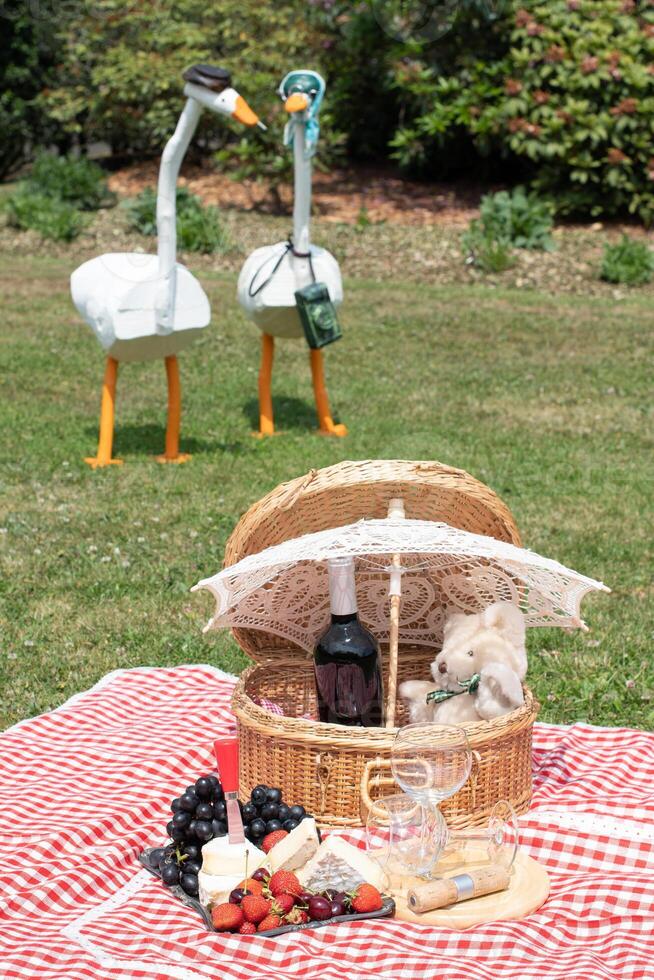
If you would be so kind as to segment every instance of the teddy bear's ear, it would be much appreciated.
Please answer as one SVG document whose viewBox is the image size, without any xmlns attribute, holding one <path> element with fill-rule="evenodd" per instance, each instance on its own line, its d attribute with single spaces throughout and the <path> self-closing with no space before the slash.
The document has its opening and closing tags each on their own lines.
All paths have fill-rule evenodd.
<svg viewBox="0 0 654 980">
<path fill-rule="evenodd" d="M 444 641 L 461 626 L 462 622 L 471 621 L 471 617 L 464 613 L 447 611 L 443 629 L 443 637 Z"/>
<path fill-rule="evenodd" d="M 506 601 L 492 603 L 481 615 L 481 620 L 484 627 L 496 630 L 516 647 L 523 647 L 525 642 L 526 630 L 524 616 L 520 609 L 513 603 Z"/>
</svg>

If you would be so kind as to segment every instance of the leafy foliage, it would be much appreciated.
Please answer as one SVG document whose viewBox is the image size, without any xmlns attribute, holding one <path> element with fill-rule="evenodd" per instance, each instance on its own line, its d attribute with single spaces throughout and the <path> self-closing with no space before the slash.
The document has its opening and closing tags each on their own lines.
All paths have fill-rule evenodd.
<svg viewBox="0 0 654 980">
<path fill-rule="evenodd" d="M 472 221 L 462 240 L 464 250 L 469 260 L 488 272 L 502 272 L 514 264 L 511 255 L 511 248 L 542 250 L 552 250 L 555 246 L 552 238 L 553 210 L 551 204 L 532 193 L 527 193 L 523 187 L 517 187 L 511 192 L 503 191 L 483 196 L 480 207 L 480 218 Z"/>
<path fill-rule="evenodd" d="M 429 170 L 430 161 L 461 131 L 469 133 L 479 153 L 499 152 L 517 157 L 530 166 L 535 188 L 555 194 L 559 212 L 614 213 L 625 208 L 649 222 L 654 216 L 654 159 L 650 124 L 654 113 L 654 8 L 649 0 L 538 0 L 520 5 L 516 0 L 501 23 L 510 42 L 506 55 L 487 62 L 464 52 L 451 72 L 445 73 L 425 57 L 418 61 L 407 87 L 422 104 L 412 121 L 401 126 L 393 142 L 397 159 L 404 165 L 418 165 Z"/>
<path fill-rule="evenodd" d="M 619 243 L 605 245 L 600 277 L 608 282 L 625 284 L 631 286 L 642 285 L 651 281 L 654 270 L 654 253 L 646 243 L 632 238 L 625 234 Z"/>
<path fill-rule="evenodd" d="M 66 201 L 84 210 L 95 210 L 103 206 L 115 203 L 115 196 L 107 188 L 106 175 L 100 166 L 84 157 L 77 157 L 71 154 L 63 156 L 43 152 L 37 155 L 27 182 L 30 189 L 51 197 Z"/>
<path fill-rule="evenodd" d="M 219 212 L 214 206 L 204 206 L 198 197 L 182 186 L 177 188 L 176 201 L 177 235 L 178 246 L 181 250 L 207 253 L 228 251 L 231 246 L 229 236 L 221 221 Z M 152 188 L 145 188 L 137 197 L 127 202 L 126 207 L 130 226 L 144 235 L 152 236 L 156 235 L 156 191 Z"/>
<path fill-rule="evenodd" d="M 86 222 L 84 215 L 71 203 L 34 190 L 27 184 L 22 184 L 15 193 L 8 197 L 6 204 L 7 215 L 10 225 L 23 230 L 32 229 L 40 233 L 44 238 L 69 242 L 78 236 L 85 226 Z"/>
<path fill-rule="evenodd" d="M 223 65 L 232 71 L 234 85 L 269 126 L 269 136 L 253 130 L 220 161 L 235 167 L 235 176 L 270 175 L 289 167 L 288 156 L 280 147 L 285 114 L 275 91 L 289 68 L 308 62 L 320 71 L 322 50 L 315 34 L 306 24 L 303 0 L 291 0 L 283 4 L 263 4 L 249 0 L 158 0 L 155 17 L 150 4 L 121 3 L 117 0 L 80 0 L 77 16 L 63 25 L 59 34 L 65 53 L 55 83 L 43 97 L 43 108 L 64 131 L 85 143 L 98 139 L 108 141 L 115 155 L 130 159 L 159 154 L 174 129 L 183 103 L 183 69 L 194 63 L 205 62 Z M 242 137 L 243 126 L 205 111 L 191 152 L 212 153 Z M 328 113 L 323 113 L 325 136 L 330 128 Z"/>
<path fill-rule="evenodd" d="M 40 140 L 51 139 L 56 135 L 36 106 L 36 96 L 47 83 L 55 57 L 56 45 L 51 28 L 50 18 L 33 16 L 30 5 L 23 0 L 4 0 L 0 7 L 0 109 L 0 178 L 24 162 L 29 153 L 30 144 Z M 48 1 L 42 0 L 41 10 Z"/>
</svg>

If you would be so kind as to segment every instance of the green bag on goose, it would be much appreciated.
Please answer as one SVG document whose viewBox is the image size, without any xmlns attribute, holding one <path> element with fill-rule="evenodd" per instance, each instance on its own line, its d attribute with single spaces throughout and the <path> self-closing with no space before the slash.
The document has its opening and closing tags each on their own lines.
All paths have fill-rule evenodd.
<svg viewBox="0 0 654 980">
<path fill-rule="evenodd" d="M 319 349 L 341 338 L 342 334 L 340 328 L 335 307 L 331 300 L 327 286 L 321 282 L 314 282 L 295 292 L 296 303 L 308 345 L 313 349 Z"/>
</svg>

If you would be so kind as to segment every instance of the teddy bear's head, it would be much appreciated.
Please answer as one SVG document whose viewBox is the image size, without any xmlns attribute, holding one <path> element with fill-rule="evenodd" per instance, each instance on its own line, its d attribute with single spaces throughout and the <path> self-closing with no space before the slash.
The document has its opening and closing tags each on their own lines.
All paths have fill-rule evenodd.
<svg viewBox="0 0 654 980">
<path fill-rule="evenodd" d="M 521 680 L 526 676 L 527 660 L 525 648 L 525 627 L 524 616 L 518 607 L 509 602 L 496 602 L 480 613 L 469 615 L 458 613 L 449 614 L 445 622 L 443 647 L 430 667 L 438 689 L 460 692 L 461 688 L 459 682 L 467 680 L 474 674 L 480 672 L 484 666 L 492 662 L 500 662 L 514 670 Z"/>
</svg>

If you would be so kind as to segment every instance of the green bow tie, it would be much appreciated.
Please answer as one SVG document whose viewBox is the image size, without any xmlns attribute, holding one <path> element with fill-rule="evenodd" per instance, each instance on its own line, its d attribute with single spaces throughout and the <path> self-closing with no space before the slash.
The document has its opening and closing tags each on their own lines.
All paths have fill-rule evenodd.
<svg viewBox="0 0 654 980">
<path fill-rule="evenodd" d="M 476 692 L 479 686 L 481 675 L 475 672 L 468 680 L 462 681 L 457 680 L 457 682 L 462 689 L 461 691 L 434 690 L 426 695 L 426 702 L 439 704 L 451 698 L 464 693 L 468 693 L 472 694 Z"/>
</svg>

